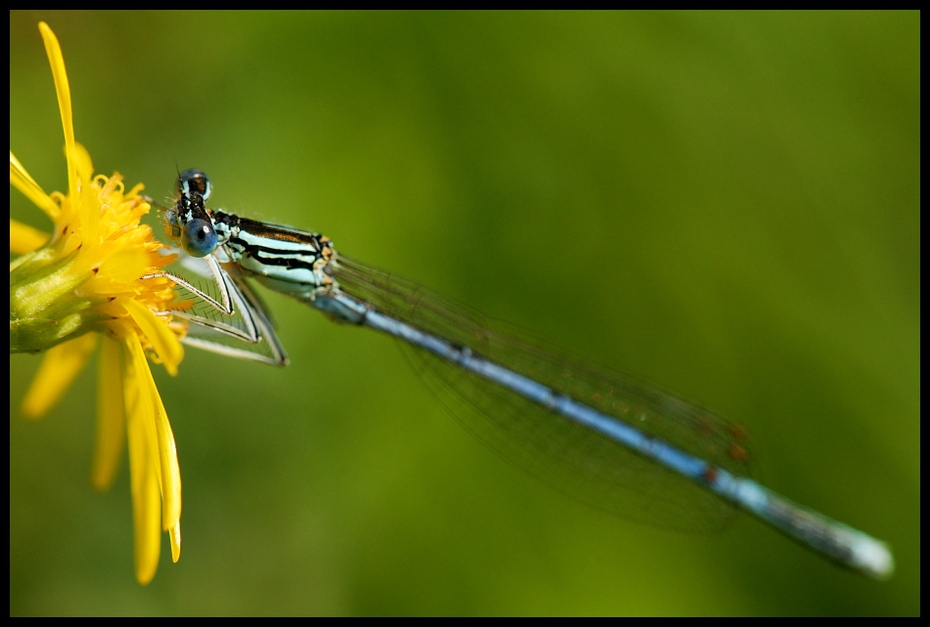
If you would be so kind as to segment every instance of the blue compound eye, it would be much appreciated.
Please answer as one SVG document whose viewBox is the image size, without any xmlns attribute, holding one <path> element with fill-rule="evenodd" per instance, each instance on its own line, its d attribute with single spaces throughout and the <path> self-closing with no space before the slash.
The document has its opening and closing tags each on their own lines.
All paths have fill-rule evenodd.
<svg viewBox="0 0 930 627">
<path fill-rule="evenodd" d="M 217 245 L 217 235 L 212 225 L 209 221 L 200 219 L 193 219 L 182 227 L 181 238 L 181 247 L 188 255 L 199 258 L 204 257 L 212 253 L 215 249 Z"/>
</svg>

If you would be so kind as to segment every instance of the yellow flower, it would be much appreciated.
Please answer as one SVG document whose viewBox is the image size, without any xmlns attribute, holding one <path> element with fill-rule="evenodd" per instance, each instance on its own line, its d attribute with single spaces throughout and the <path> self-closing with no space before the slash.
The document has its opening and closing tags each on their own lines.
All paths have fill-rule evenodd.
<svg viewBox="0 0 930 627">
<path fill-rule="evenodd" d="M 94 176 L 90 155 L 74 138 L 70 90 L 59 43 L 47 24 L 39 25 L 51 66 L 64 130 L 68 178 L 68 193 L 46 194 L 10 153 L 10 181 L 54 222 L 51 236 L 10 220 L 10 251 L 21 255 L 10 264 L 10 326 L 11 352 L 48 351 L 21 406 L 25 415 L 38 418 L 57 402 L 100 341 L 98 426 L 91 480 L 96 489 L 107 489 L 112 483 L 122 455 L 123 437 L 128 436 L 134 520 L 136 577 L 143 585 L 151 580 L 158 566 L 162 529 L 168 532 L 174 562 L 180 554 L 181 483 L 173 434 L 146 357 L 160 363 L 173 375 L 184 354 L 178 337 L 184 332 L 165 312 L 173 299 L 172 282 L 165 278 L 140 278 L 159 271 L 173 259 L 158 252 L 164 247 L 152 237 L 152 229 L 139 221 L 151 208 L 141 195 L 142 184 L 126 192 L 120 176 Z"/>
</svg>

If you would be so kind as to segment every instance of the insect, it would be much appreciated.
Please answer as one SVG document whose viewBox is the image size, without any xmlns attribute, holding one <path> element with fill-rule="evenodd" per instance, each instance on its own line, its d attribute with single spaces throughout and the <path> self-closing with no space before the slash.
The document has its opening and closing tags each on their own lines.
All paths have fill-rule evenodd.
<svg viewBox="0 0 930 627">
<path fill-rule="evenodd" d="M 207 291 L 180 277 L 169 275 L 194 298 L 196 308 L 172 312 L 190 323 L 186 343 L 223 354 L 284 366 L 288 360 L 266 310 L 248 282 L 252 280 L 311 306 L 338 321 L 369 328 L 396 337 L 409 347 L 437 395 L 449 390 L 458 398 L 451 405 L 467 429 L 509 460 L 585 502 L 620 515 L 671 528 L 717 528 L 738 509 L 747 511 L 794 539 L 845 566 L 876 578 L 888 578 L 894 569 L 893 558 L 885 543 L 797 504 L 752 480 L 745 430 L 702 408 L 650 385 L 559 354 L 490 323 L 482 316 L 412 283 L 339 254 L 326 236 L 245 218 L 205 205 L 212 192 L 210 180 L 201 170 L 182 171 L 177 182 L 178 201 L 165 212 L 165 231 L 189 257 L 185 261 L 213 282 Z"/>
</svg>

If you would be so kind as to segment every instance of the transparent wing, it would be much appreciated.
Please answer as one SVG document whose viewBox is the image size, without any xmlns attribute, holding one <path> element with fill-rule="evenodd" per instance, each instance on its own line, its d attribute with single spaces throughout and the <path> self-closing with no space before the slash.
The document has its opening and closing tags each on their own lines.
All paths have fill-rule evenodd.
<svg viewBox="0 0 930 627">
<path fill-rule="evenodd" d="M 734 507 L 688 480 L 599 433 L 563 417 L 429 353 L 404 344 L 414 366 L 432 393 L 466 429 L 510 462 L 581 501 L 620 516 L 668 528 L 692 530 L 721 529 L 736 511 Z M 331 271 L 345 294 L 371 304 L 377 310 L 427 332 L 472 349 L 475 353 L 550 387 L 609 416 L 738 475 L 752 475 L 745 430 L 711 412 L 657 388 L 602 367 L 591 365 L 542 345 L 518 330 L 488 319 L 419 286 L 341 255 Z"/>
<path fill-rule="evenodd" d="M 187 334 L 182 340 L 185 344 L 224 355 L 281 366 L 288 364 L 287 356 L 274 330 L 273 322 L 262 303 L 235 264 L 217 264 L 215 260 L 193 258 L 181 253 L 177 264 L 171 267 L 170 275 L 175 279 L 179 305 L 171 314 L 187 322 Z"/>
</svg>

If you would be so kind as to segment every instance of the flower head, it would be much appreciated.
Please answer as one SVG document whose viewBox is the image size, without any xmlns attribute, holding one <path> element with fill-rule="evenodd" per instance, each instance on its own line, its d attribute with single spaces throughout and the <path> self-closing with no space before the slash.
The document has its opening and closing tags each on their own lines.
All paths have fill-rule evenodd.
<svg viewBox="0 0 930 627">
<path fill-rule="evenodd" d="M 159 252 L 164 246 L 152 238 L 152 229 L 139 221 L 151 208 L 141 195 L 142 184 L 126 191 L 120 175 L 94 175 L 89 153 L 75 141 L 69 85 L 59 42 L 47 24 L 39 25 L 51 66 L 64 130 L 69 191 L 46 194 L 10 152 L 10 181 L 51 219 L 54 228 L 50 236 L 10 219 L 11 252 L 22 255 L 10 264 L 10 352 L 48 351 L 21 406 L 25 415 L 38 418 L 50 409 L 60 398 L 100 341 L 98 426 L 91 480 L 96 489 L 107 489 L 112 483 L 121 458 L 124 436 L 128 436 L 135 533 L 136 576 L 143 585 L 153 578 L 158 563 L 162 530 L 169 532 L 173 561 L 177 561 L 180 551 L 181 483 L 173 434 L 147 359 L 160 363 L 173 375 L 184 354 L 179 339 L 184 330 L 166 313 L 173 300 L 173 282 L 161 276 L 142 278 L 157 273 L 173 259 Z"/>
</svg>

